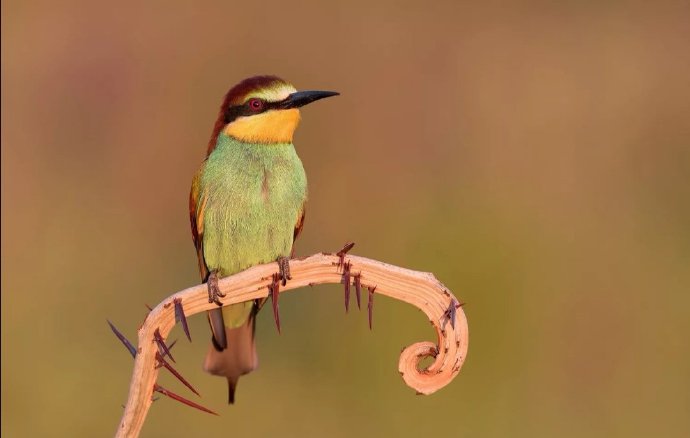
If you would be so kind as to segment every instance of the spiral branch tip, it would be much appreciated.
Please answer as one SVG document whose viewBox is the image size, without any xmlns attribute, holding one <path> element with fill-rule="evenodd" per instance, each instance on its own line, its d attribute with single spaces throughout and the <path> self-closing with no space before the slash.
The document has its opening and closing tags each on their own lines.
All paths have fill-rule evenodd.
<svg viewBox="0 0 690 438">
<path fill-rule="evenodd" d="M 327 283 L 354 283 L 355 293 L 359 295 L 358 288 L 366 287 L 368 292 L 368 306 L 369 327 L 373 327 L 373 303 L 375 293 L 408 303 L 420 309 L 431 322 L 437 337 L 436 342 L 417 342 L 403 349 L 398 362 L 398 370 L 405 383 L 419 394 L 430 394 L 449 384 L 459 372 L 467 356 L 468 344 L 468 325 L 461 303 L 431 274 L 405 269 L 374 260 L 347 254 L 352 245 L 347 245 L 337 254 L 318 254 L 289 261 L 292 278 L 285 287 L 280 288 L 274 262 L 257 266 L 218 281 L 218 291 L 225 296 L 220 304 L 224 306 L 257 300 L 264 302 L 270 296 L 278 331 L 280 327 L 278 304 L 279 294 L 301 287 Z M 217 304 L 209 301 L 209 293 L 206 283 L 177 292 L 152 309 L 138 332 L 138 348 L 136 348 L 108 321 L 112 331 L 135 358 L 128 399 L 115 437 L 137 437 L 140 432 L 152 402 L 152 390 L 202 411 L 215 415 L 216 413 L 160 386 L 156 382 L 160 369 L 174 369 L 166 359 L 172 345 L 164 347 L 164 341 L 176 323 L 184 324 L 180 317 L 181 307 L 177 301 L 184 302 L 185 317 L 217 308 Z M 420 369 L 421 362 L 426 356 L 434 360 L 426 369 Z"/>
</svg>

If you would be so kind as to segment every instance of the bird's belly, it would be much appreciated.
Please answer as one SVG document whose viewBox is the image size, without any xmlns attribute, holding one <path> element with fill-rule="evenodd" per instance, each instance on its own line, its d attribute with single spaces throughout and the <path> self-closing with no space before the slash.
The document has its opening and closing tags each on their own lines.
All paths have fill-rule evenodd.
<svg viewBox="0 0 690 438">
<path fill-rule="evenodd" d="M 299 196 L 290 196 L 289 191 L 275 188 L 269 191 L 260 189 L 243 191 L 231 190 L 216 195 L 214 199 L 209 199 L 204 214 L 204 232 L 203 249 L 206 265 L 212 270 L 217 270 L 221 276 L 231 275 L 254 265 L 275 261 L 279 256 L 289 256 L 292 248 L 294 227 L 303 201 Z"/>
</svg>

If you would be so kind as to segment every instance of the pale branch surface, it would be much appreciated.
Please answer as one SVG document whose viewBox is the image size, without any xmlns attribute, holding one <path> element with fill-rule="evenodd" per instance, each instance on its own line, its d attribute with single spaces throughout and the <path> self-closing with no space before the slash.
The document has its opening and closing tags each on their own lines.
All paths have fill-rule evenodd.
<svg viewBox="0 0 690 438">
<path fill-rule="evenodd" d="M 458 301 L 447 288 L 430 273 L 413 271 L 362 257 L 344 255 L 344 261 L 350 264 L 350 282 L 358 274 L 361 287 L 375 289 L 374 295 L 383 295 L 411 304 L 424 312 L 435 329 L 438 337 L 438 342 L 419 342 L 405 348 L 401 353 L 398 369 L 406 384 L 421 394 L 430 394 L 447 385 L 458 373 L 466 357 L 468 346 L 468 329 L 466 317 Z M 140 432 L 151 404 L 158 374 L 156 355 L 160 356 L 158 344 L 155 339 L 159 335 L 165 340 L 176 322 L 174 300 L 180 300 L 187 316 L 218 307 L 213 303 L 209 303 L 207 287 L 202 284 L 178 292 L 168 297 L 151 311 L 138 331 L 138 345 L 128 399 L 115 437 L 136 437 Z M 284 286 L 280 287 L 279 293 L 309 285 L 327 283 L 340 283 L 343 279 L 343 264 L 339 255 L 319 253 L 305 258 L 289 260 L 292 279 Z M 267 297 L 273 276 L 277 270 L 275 262 L 251 268 L 219 281 L 220 290 L 227 295 L 220 300 L 226 305 Z M 419 362 L 426 356 L 434 357 L 434 362 L 422 371 L 418 369 Z"/>
</svg>

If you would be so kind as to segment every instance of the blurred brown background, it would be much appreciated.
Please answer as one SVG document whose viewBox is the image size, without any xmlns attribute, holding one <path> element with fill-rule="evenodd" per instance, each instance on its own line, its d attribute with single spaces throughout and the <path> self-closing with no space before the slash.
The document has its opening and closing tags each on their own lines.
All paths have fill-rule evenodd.
<svg viewBox="0 0 690 438">
<path fill-rule="evenodd" d="M 125 401 L 133 362 L 104 322 L 108 317 L 133 340 L 148 304 L 199 281 L 188 224 L 187 197 L 192 175 L 203 158 L 217 108 L 226 89 L 248 75 L 276 73 L 301 88 L 336 89 L 343 96 L 307 107 L 295 141 L 311 182 L 307 220 L 298 254 L 337 249 L 347 240 L 357 241 L 354 253 L 433 273 L 467 304 L 471 341 L 467 363 L 453 383 L 433 396 L 419 397 L 403 384 L 396 370 L 400 347 L 433 337 L 426 320 L 411 307 L 385 299 L 376 302 L 373 333 L 367 330 L 366 311 L 344 313 L 340 288 L 325 286 L 288 295 L 281 303 L 283 334 L 278 337 L 268 314 L 261 316 L 258 331 L 261 369 L 240 382 L 237 406 L 226 407 L 226 384 L 200 371 L 209 336 L 204 316 L 191 319 L 193 343 L 179 342 L 175 352 L 179 368 L 202 391 L 202 402 L 223 415 L 214 418 L 164 398 L 153 405 L 142 436 L 336 436 L 686 436 L 690 431 L 690 88 L 690 9 L 685 2 L 481 2 L 229 2 L 73 2 L 5 1 L 2 5 L 2 433 L 12 437 L 113 435 Z M 180 393 L 189 393 L 163 372 L 163 384 Z"/>
</svg>

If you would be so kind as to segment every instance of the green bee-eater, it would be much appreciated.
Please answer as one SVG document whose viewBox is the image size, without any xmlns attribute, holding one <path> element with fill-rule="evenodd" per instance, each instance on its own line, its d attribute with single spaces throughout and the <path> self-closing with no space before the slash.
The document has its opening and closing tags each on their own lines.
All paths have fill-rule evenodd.
<svg viewBox="0 0 690 438">
<path fill-rule="evenodd" d="M 307 194 L 307 183 L 304 169 L 292 143 L 293 134 L 300 120 L 299 108 L 314 101 L 339 94 L 326 91 L 297 91 L 292 85 L 274 76 L 257 76 L 245 80 L 230 89 L 223 102 L 208 145 L 207 157 L 193 179 L 190 196 L 190 216 L 192 233 L 197 252 L 201 279 L 208 284 L 209 300 L 219 303 L 218 278 L 231 275 L 255 265 L 278 261 L 284 282 L 289 275 L 286 259 L 292 255 L 294 241 L 302 230 Z M 229 389 L 229 403 L 233 403 L 236 386 L 240 376 L 252 372 L 258 365 L 254 338 L 255 318 L 261 303 L 247 302 L 209 311 L 208 316 L 212 332 L 212 344 L 205 359 L 204 368 L 208 373 L 227 377 Z"/>
</svg>

